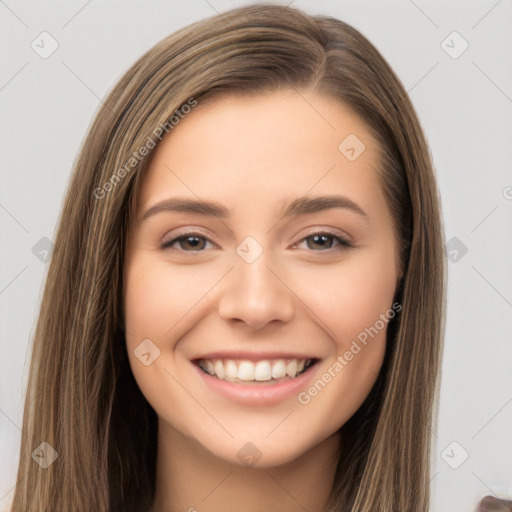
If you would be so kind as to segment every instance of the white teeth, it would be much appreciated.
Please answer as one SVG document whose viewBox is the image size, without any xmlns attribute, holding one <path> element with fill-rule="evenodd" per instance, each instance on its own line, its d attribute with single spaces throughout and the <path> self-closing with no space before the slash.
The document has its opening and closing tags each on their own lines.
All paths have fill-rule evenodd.
<svg viewBox="0 0 512 512">
<path fill-rule="evenodd" d="M 210 360 L 205 360 L 205 368 L 208 373 L 212 375 L 215 373 L 214 370 L 214 365 L 212 361 Z"/>
<path fill-rule="evenodd" d="M 272 366 L 271 374 L 274 379 L 276 379 L 281 378 L 286 376 L 286 365 L 284 361 L 285 360 L 277 360 Z"/>
<path fill-rule="evenodd" d="M 254 380 L 254 364 L 248 361 L 243 361 L 239 364 L 238 371 L 238 378 L 245 381 Z"/>
<path fill-rule="evenodd" d="M 255 380 L 260 381 L 267 381 L 271 379 L 271 364 L 267 361 L 259 361 L 254 367 L 254 376 Z"/>
<path fill-rule="evenodd" d="M 262 360 L 255 363 L 251 361 L 244 360 L 237 362 L 233 360 L 224 360 L 218 359 L 214 360 L 202 359 L 198 363 L 206 372 L 223 380 L 233 381 L 237 379 L 244 381 L 269 381 L 286 377 L 293 378 L 303 371 L 305 367 L 312 360 L 299 360 L 295 359 L 289 360 L 278 359 L 273 361 L 266 360 Z"/>
<path fill-rule="evenodd" d="M 218 377 L 221 379 L 223 379 L 225 375 L 224 368 L 224 367 L 221 360 L 216 360 L 214 363 L 214 371 L 217 377 Z"/>
<path fill-rule="evenodd" d="M 225 375 L 227 379 L 232 380 L 236 379 L 238 375 L 238 371 L 236 363 L 232 360 L 228 360 L 224 365 Z"/>
<path fill-rule="evenodd" d="M 289 377 L 293 377 L 296 375 L 297 371 L 297 361 L 295 360 L 293 360 L 288 363 L 286 368 L 287 372 L 287 374 Z"/>
</svg>

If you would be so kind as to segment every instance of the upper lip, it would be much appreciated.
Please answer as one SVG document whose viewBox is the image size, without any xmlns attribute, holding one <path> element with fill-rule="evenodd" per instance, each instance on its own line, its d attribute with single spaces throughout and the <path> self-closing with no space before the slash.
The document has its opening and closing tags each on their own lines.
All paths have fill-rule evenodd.
<svg viewBox="0 0 512 512">
<path fill-rule="evenodd" d="M 281 352 L 256 352 L 234 351 L 217 351 L 191 358 L 194 360 L 207 359 L 211 360 L 224 359 L 257 361 L 262 360 L 287 359 L 296 359 L 300 360 L 317 359 L 319 358 L 309 354 L 301 354 L 297 353 L 280 351 Z"/>
</svg>

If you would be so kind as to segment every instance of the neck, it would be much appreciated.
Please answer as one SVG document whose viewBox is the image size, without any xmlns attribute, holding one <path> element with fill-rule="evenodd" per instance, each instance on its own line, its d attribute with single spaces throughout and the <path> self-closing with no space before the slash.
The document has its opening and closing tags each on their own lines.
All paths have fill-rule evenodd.
<svg viewBox="0 0 512 512">
<path fill-rule="evenodd" d="M 320 512 L 324 511 L 329 501 L 335 474 L 341 440 L 339 432 L 334 434 L 294 460 L 276 467 L 260 468 L 237 465 L 218 458 L 196 442 L 159 421 L 155 498 L 150 512 L 211 512 L 221 510 L 225 512 L 258 512 L 262 510 L 269 512 L 294 512 L 299 511 Z"/>
</svg>

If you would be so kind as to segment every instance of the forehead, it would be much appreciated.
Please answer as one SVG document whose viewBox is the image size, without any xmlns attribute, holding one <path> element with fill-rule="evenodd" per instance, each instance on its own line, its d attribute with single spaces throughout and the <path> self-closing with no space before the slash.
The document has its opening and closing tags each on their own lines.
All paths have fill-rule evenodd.
<svg viewBox="0 0 512 512">
<path fill-rule="evenodd" d="M 140 192 L 139 209 L 147 207 L 151 203 L 168 198 L 169 194 L 195 196 L 197 200 L 205 196 L 232 204 L 234 199 L 241 200 L 259 191 L 259 207 L 283 197 L 304 195 L 308 193 L 350 192 L 359 195 L 380 194 L 377 172 L 378 166 L 378 147 L 362 121 L 351 109 L 339 101 L 312 93 L 286 91 L 247 96 L 223 96 L 198 105 L 167 134 L 155 150 L 145 174 Z"/>
</svg>

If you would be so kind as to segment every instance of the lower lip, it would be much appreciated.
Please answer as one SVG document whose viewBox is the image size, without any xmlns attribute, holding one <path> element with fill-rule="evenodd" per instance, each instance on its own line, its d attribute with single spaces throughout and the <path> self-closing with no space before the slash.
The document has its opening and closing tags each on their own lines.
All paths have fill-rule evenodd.
<svg viewBox="0 0 512 512">
<path fill-rule="evenodd" d="M 265 406 L 273 405 L 295 396 L 306 387 L 312 379 L 319 365 L 320 361 L 318 361 L 306 371 L 293 379 L 292 379 L 273 384 L 250 384 L 246 385 L 227 381 L 212 376 L 206 373 L 196 365 L 192 363 L 194 367 L 207 386 L 217 393 L 233 401 L 242 405 Z"/>
</svg>

